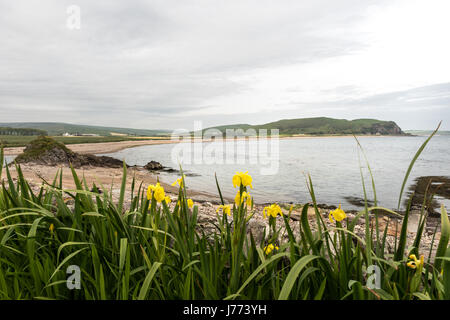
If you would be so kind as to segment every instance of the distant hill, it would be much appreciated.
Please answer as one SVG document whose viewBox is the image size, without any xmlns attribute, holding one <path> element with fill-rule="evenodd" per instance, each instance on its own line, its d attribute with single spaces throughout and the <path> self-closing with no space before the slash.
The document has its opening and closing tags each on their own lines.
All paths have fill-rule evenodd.
<svg viewBox="0 0 450 320">
<path fill-rule="evenodd" d="M 166 130 L 157 130 L 135 129 L 128 128 L 106 127 L 98 126 L 80 125 L 64 123 L 42 122 L 20 122 L 16 123 L 0 123 L 0 127 L 21 128 L 29 128 L 41 130 L 48 132 L 49 135 L 56 136 L 66 133 L 75 134 L 94 134 L 102 136 L 110 136 L 116 134 L 139 136 L 159 136 L 168 134 L 172 131 Z"/>
<path fill-rule="evenodd" d="M 373 119 L 359 119 L 353 120 L 337 119 L 322 117 L 316 118 L 289 119 L 258 125 L 241 124 L 233 125 L 227 125 L 208 128 L 204 130 L 214 128 L 218 129 L 224 133 L 226 129 L 244 129 L 242 130 L 254 129 L 258 132 L 259 129 L 279 129 L 280 135 L 343 135 L 347 134 L 382 135 L 406 135 L 394 121 L 384 121 Z"/>
</svg>

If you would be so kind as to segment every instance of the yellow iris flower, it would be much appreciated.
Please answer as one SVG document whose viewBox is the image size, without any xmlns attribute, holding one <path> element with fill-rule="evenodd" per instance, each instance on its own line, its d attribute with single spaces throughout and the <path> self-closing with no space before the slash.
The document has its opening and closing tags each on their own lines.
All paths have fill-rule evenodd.
<svg viewBox="0 0 450 320">
<path fill-rule="evenodd" d="M 232 181 L 233 185 L 235 188 L 240 186 L 242 184 L 244 187 L 249 186 L 251 187 L 249 188 L 253 188 L 252 183 L 252 178 L 248 173 L 248 171 L 244 172 L 235 172 L 237 173 L 233 176 Z"/>
<path fill-rule="evenodd" d="M 164 188 L 160 185 L 159 181 L 156 185 L 149 185 L 149 186 L 147 190 L 147 196 L 148 200 L 151 200 L 152 199 L 152 195 L 154 196 L 156 201 L 160 203 L 161 202 L 166 198 Z"/>
<path fill-rule="evenodd" d="M 263 212 L 264 219 L 265 218 L 267 218 L 267 216 L 271 216 L 275 218 L 276 218 L 279 213 L 282 217 L 283 215 L 282 210 L 278 204 L 272 204 L 272 205 L 264 207 Z"/>
<path fill-rule="evenodd" d="M 265 254 L 269 254 L 270 253 L 275 249 L 275 250 L 279 250 L 279 247 L 277 246 L 272 245 L 274 244 L 270 244 L 268 245 L 264 248 L 264 250 Z"/>
<path fill-rule="evenodd" d="M 182 189 L 183 185 L 183 178 L 185 178 L 185 176 L 184 174 L 182 178 L 178 178 L 178 179 L 170 185 L 175 186 L 177 183 Z"/>
<path fill-rule="evenodd" d="M 152 199 L 152 194 L 155 188 L 155 185 L 149 185 L 147 191 L 147 199 L 150 200 Z"/>
<path fill-rule="evenodd" d="M 420 259 L 417 259 L 416 255 L 412 254 L 409 257 L 409 259 L 413 259 L 407 263 L 407 266 L 413 269 L 415 269 L 419 267 L 422 267 L 424 263 L 424 256 L 422 255 L 421 254 Z"/>
<path fill-rule="evenodd" d="M 330 221 L 334 223 L 333 218 L 337 221 L 341 221 L 347 217 L 345 211 L 341 209 L 341 205 L 339 203 L 339 207 L 337 209 L 330 211 L 329 218 Z"/>
<path fill-rule="evenodd" d="M 241 197 L 240 191 L 238 191 L 235 197 L 235 202 L 236 206 L 241 206 L 239 205 L 246 201 L 247 206 L 251 206 L 252 200 L 250 194 L 244 191 Z"/>
<path fill-rule="evenodd" d="M 165 200 L 166 204 L 169 204 L 171 202 L 171 198 L 168 196 L 166 196 L 164 200 Z"/>
<path fill-rule="evenodd" d="M 221 209 L 223 210 L 221 211 L 229 216 L 231 216 L 231 206 L 229 205 L 221 205 L 217 208 L 216 212 L 219 212 L 220 208 Z"/>
<path fill-rule="evenodd" d="M 194 205 L 194 203 L 192 199 L 187 199 L 187 203 L 189 208 L 192 208 Z M 181 205 L 179 200 L 178 202 L 177 200 L 177 205 L 179 206 Z"/>
</svg>

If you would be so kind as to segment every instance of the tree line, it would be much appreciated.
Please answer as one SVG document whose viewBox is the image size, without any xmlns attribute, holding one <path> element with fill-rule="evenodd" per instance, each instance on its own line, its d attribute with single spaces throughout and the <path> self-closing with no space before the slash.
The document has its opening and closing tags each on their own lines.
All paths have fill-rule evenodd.
<svg viewBox="0 0 450 320">
<path fill-rule="evenodd" d="M 18 128 L 4 127 L 0 127 L 0 135 L 21 136 L 35 136 L 44 135 L 44 136 L 48 135 L 47 131 L 42 130 L 38 129 L 26 128 Z"/>
</svg>

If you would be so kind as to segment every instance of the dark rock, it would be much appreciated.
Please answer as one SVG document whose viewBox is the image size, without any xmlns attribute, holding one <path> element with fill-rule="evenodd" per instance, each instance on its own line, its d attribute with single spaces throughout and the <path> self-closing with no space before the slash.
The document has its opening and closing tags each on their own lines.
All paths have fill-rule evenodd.
<svg viewBox="0 0 450 320">
<path fill-rule="evenodd" d="M 348 197 L 344 197 L 347 202 L 357 207 L 365 207 L 365 200 L 362 198 L 357 197 L 353 196 L 346 196 Z M 374 206 L 374 201 L 368 199 L 367 202 L 368 206 Z"/>
<path fill-rule="evenodd" d="M 98 167 L 117 168 L 122 168 L 123 166 L 123 161 L 111 157 L 105 156 L 96 156 L 91 154 L 88 154 L 84 155 L 78 155 L 78 157 L 73 162 L 77 164 L 73 167 L 92 166 Z"/>
<path fill-rule="evenodd" d="M 162 170 L 165 168 L 158 162 L 154 161 L 150 161 L 143 167 L 146 169 L 150 171 L 155 171 Z"/>
<path fill-rule="evenodd" d="M 330 210 L 334 210 L 338 208 L 334 205 L 321 204 L 317 204 L 317 207 L 323 209 Z M 313 206 L 313 203 L 310 203 L 310 206 Z"/>
<path fill-rule="evenodd" d="M 152 160 L 145 165 L 144 168 L 145 169 L 149 171 L 157 171 L 174 174 L 180 174 L 180 170 L 175 169 L 168 167 L 163 166 L 161 163 Z M 194 173 L 184 172 L 185 177 L 190 177 L 201 176 L 198 174 Z"/>
<path fill-rule="evenodd" d="M 450 199 L 450 177 L 446 176 L 423 176 L 415 179 L 413 184 L 409 187 L 409 196 L 405 198 L 404 204 L 407 205 L 412 195 L 411 209 L 416 210 L 420 212 L 424 203 L 425 203 L 425 208 L 431 216 L 440 217 L 440 199 Z"/>
<path fill-rule="evenodd" d="M 196 173 L 192 173 L 186 172 L 185 175 L 187 177 L 197 177 L 202 175 Z"/>
<path fill-rule="evenodd" d="M 103 194 L 103 191 L 101 189 L 94 187 L 95 188 L 91 188 L 90 192 L 98 193 L 99 194 Z"/>
</svg>

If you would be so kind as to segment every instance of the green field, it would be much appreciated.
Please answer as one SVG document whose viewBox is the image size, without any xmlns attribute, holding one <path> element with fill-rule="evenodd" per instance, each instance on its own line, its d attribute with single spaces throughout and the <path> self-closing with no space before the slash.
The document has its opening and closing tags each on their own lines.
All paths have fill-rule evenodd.
<svg viewBox="0 0 450 320">
<path fill-rule="evenodd" d="M 23 128 L 29 128 L 47 131 L 49 136 L 55 136 L 62 135 L 66 132 L 72 134 L 96 134 L 100 136 L 111 136 L 112 133 L 122 134 L 132 136 L 159 136 L 167 134 L 171 132 L 167 130 L 160 130 L 138 129 L 129 128 L 107 127 L 99 126 L 83 125 L 64 123 L 42 122 L 17 122 L 13 123 L 0 123 L 0 127 Z"/>
</svg>

